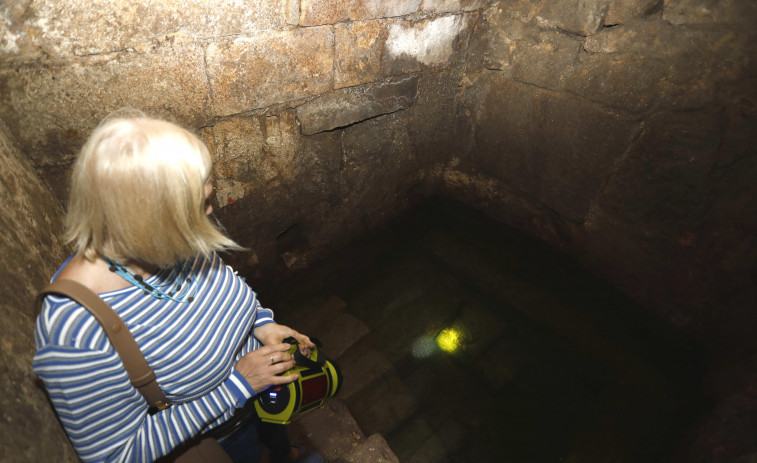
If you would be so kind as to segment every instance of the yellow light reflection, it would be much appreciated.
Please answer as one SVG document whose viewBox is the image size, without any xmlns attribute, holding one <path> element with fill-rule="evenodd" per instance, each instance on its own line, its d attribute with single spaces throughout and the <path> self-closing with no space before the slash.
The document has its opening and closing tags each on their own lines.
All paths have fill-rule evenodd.
<svg viewBox="0 0 757 463">
<path fill-rule="evenodd" d="M 459 331 L 453 328 L 446 328 L 439 333 L 436 338 L 436 341 L 439 348 L 446 352 L 451 353 L 462 347 L 463 336 Z"/>
</svg>

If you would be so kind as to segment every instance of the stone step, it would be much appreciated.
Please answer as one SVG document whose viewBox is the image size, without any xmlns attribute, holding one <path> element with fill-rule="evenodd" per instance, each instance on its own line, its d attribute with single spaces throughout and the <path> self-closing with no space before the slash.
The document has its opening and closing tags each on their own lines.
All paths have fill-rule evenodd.
<svg viewBox="0 0 757 463">
<path fill-rule="evenodd" d="M 376 343 L 369 333 L 338 357 L 337 361 L 344 377 L 344 382 L 338 397 L 346 402 L 350 401 L 368 386 L 392 370 L 394 368 L 381 351 L 375 347 Z"/>
<path fill-rule="evenodd" d="M 381 352 L 372 347 L 376 344 L 370 339 L 370 330 L 367 325 L 355 317 L 345 312 L 347 305 L 341 298 L 334 296 L 325 303 L 309 312 L 300 311 L 294 316 L 283 321 L 301 332 L 320 341 L 323 354 L 336 363 L 342 372 L 343 381 L 339 395 L 327 401 L 323 408 L 309 412 L 294 419 L 288 428 L 292 441 L 316 450 L 329 462 L 400 463 L 382 435 L 374 433 L 367 438 L 345 402 L 349 396 L 359 402 L 366 400 L 356 395 L 375 381 L 385 382 L 384 376 L 393 369 L 391 365 Z"/>
<path fill-rule="evenodd" d="M 361 443 L 350 452 L 344 456 L 337 459 L 334 463 L 399 463 L 399 459 L 390 448 L 383 436 L 379 434 L 373 434 Z"/>
<path fill-rule="evenodd" d="M 399 426 L 413 414 L 417 407 L 416 401 L 403 382 L 394 371 L 390 371 L 375 381 L 358 396 L 347 402 L 356 420 L 367 434 L 379 433 L 386 435 Z"/>
<path fill-rule="evenodd" d="M 346 302 L 339 297 L 333 296 L 322 305 L 306 313 L 300 311 L 297 317 L 286 318 L 282 323 L 287 324 L 302 333 L 307 335 L 313 339 L 317 339 L 321 344 L 321 349 L 326 356 L 331 359 L 338 359 L 342 354 L 370 331 L 367 325 L 355 317 L 345 312 Z"/>
<path fill-rule="evenodd" d="M 429 418 L 418 417 L 408 421 L 402 428 L 398 429 L 395 433 L 401 433 L 402 437 L 399 441 L 400 451 L 404 450 L 406 455 L 410 455 L 404 463 L 437 463 L 445 461 L 450 451 L 455 451 L 465 444 L 465 438 L 468 430 L 466 425 L 462 423 L 457 416 L 451 416 L 432 423 Z"/>
<path fill-rule="evenodd" d="M 321 453 L 328 461 L 332 461 L 350 452 L 367 438 L 358 425 L 346 405 L 340 400 L 336 398 L 328 401 L 323 408 L 305 414 L 293 420 L 289 427 L 290 436 L 293 442 L 301 443 Z"/>
<path fill-rule="evenodd" d="M 289 426 L 289 431 L 292 441 L 304 445 L 317 451 L 329 462 L 391 463 L 400 462 L 381 434 L 374 434 L 367 438 L 345 404 L 337 399 L 332 399 L 322 408 L 296 418 Z"/>
<path fill-rule="evenodd" d="M 322 304 L 313 308 L 300 309 L 293 313 L 283 315 L 283 318 L 279 322 L 290 326 L 300 332 L 309 336 L 319 337 L 321 332 L 332 323 L 333 320 L 343 313 L 347 305 L 345 301 L 335 295 Z"/>
<path fill-rule="evenodd" d="M 347 313 L 340 313 L 331 319 L 331 323 L 327 324 L 316 331 L 312 336 L 318 339 L 322 343 L 321 350 L 329 359 L 338 359 L 350 348 L 363 338 L 371 330 L 364 323 L 355 317 Z"/>
</svg>

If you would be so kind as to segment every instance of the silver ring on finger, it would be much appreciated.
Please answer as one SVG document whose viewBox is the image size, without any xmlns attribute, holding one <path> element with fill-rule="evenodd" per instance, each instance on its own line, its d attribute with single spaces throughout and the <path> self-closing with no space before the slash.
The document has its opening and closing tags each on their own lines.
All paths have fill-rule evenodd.
<svg viewBox="0 0 757 463">
<path fill-rule="evenodd" d="M 274 359 L 272 355 L 270 357 L 271 364 L 273 365 L 274 363 Z"/>
</svg>

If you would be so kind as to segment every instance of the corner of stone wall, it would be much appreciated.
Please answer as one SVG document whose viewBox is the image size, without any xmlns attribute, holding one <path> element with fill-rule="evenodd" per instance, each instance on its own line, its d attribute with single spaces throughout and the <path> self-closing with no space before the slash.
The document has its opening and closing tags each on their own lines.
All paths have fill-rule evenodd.
<svg viewBox="0 0 757 463">
<path fill-rule="evenodd" d="M 58 203 L 36 175 L 32 167 L 21 155 L 5 124 L 0 120 L 0 231 L 3 238 L 0 247 L 4 262 L 0 270 L 0 292 L 3 296 L 0 304 L 0 362 L 3 366 L 3 373 L 0 377 L 0 408 L 2 415 L 0 438 L 0 460 L 11 462 L 48 461 L 53 454 L 56 461 L 73 462 L 78 459 L 32 370 L 34 347 L 33 325 L 36 313 L 33 303 L 37 291 L 46 285 L 58 264 L 63 260 L 66 250 L 60 240 L 62 211 Z"/>
<path fill-rule="evenodd" d="M 704 387 L 714 402 L 693 421 L 677 461 L 751 461 L 757 449 L 754 420 L 744 419 L 755 411 L 755 346 L 753 339 L 757 318 L 754 314 L 757 212 L 752 185 L 757 174 L 757 126 L 754 41 L 757 35 L 749 24 L 757 21 L 757 5 L 753 2 L 720 2 L 713 0 L 591 0 L 580 4 L 567 0 L 496 1 L 482 13 L 482 20 L 470 42 L 473 53 L 463 80 L 469 83 L 460 95 L 459 113 L 471 115 L 460 124 L 470 135 L 469 158 L 453 159 L 439 170 L 441 189 L 568 252 L 589 269 L 645 306 L 652 315 L 707 352 L 709 367 Z"/>
</svg>

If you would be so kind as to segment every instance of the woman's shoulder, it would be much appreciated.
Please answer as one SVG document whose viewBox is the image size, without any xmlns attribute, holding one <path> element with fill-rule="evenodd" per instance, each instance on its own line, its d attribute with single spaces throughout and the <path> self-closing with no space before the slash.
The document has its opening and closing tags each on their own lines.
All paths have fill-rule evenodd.
<svg viewBox="0 0 757 463">
<path fill-rule="evenodd" d="M 37 319 L 37 330 L 48 343 L 59 345 L 74 346 L 82 343 L 84 339 L 91 341 L 100 337 L 104 333 L 97 320 L 87 309 L 77 302 L 66 296 L 55 294 L 48 294 L 43 298 L 40 313 Z M 97 275 L 113 273 L 99 267 L 96 263 L 89 261 L 78 255 L 74 255 L 66 261 L 54 276 L 54 280 L 66 279 L 75 281 L 85 286 L 96 293 L 103 292 L 103 288 L 108 288 L 108 281 Z"/>
<path fill-rule="evenodd" d="M 228 272 L 230 274 L 236 275 L 236 273 L 230 265 L 226 264 L 220 255 L 213 250 L 208 256 L 198 255 L 192 260 L 191 266 L 193 272 L 206 273 L 210 275 L 214 275 L 217 277 L 219 272 L 224 273 Z"/>
<path fill-rule="evenodd" d="M 62 346 L 83 347 L 86 343 L 90 348 L 102 343 L 94 342 L 103 337 L 104 332 L 96 318 L 84 307 L 77 302 L 65 296 L 54 294 L 49 294 L 44 297 L 41 310 L 36 323 L 38 332 L 47 343 Z"/>
</svg>

